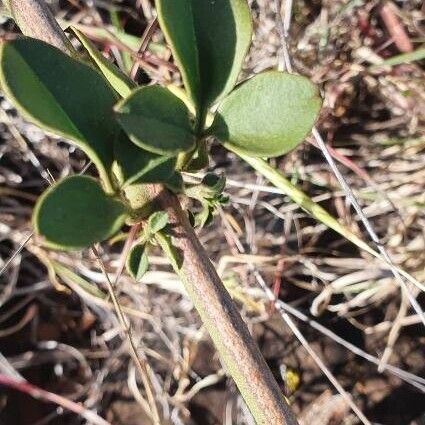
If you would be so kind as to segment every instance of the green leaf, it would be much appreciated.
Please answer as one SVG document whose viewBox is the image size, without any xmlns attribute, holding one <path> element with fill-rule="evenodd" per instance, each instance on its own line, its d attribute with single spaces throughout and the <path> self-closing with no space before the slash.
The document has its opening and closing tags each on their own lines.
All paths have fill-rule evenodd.
<svg viewBox="0 0 425 425">
<path fill-rule="evenodd" d="M 234 147 L 248 155 L 259 157 L 272 157 L 281 155 L 291 150 L 303 141 L 312 128 L 320 109 L 321 103 L 316 86 L 304 77 L 276 71 L 270 71 L 258 75 L 247 81 L 225 99 L 219 108 L 214 122 L 209 132 L 219 138 L 225 146 Z"/>
<path fill-rule="evenodd" d="M 107 239 L 117 232 L 123 224 L 126 217 L 126 211 L 124 205 L 104 192 L 95 179 L 87 176 L 72 176 L 62 180 L 45 191 L 36 204 L 33 214 L 33 225 L 36 233 L 44 237 L 47 247 L 64 250 L 78 250 L 89 246 L 94 243 Z"/>
<path fill-rule="evenodd" d="M 195 220 L 194 227 L 201 228 L 203 228 L 207 226 L 212 222 L 213 218 L 213 214 L 214 210 L 213 207 L 209 206 L 207 202 L 202 204 L 202 209 L 199 213 L 195 215 Z"/>
<path fill-rule="evenodd" d="M 92 34 L 96 39 L 105 44 L 117 44 L 118 41 L 130 50 L 138 50 L 140 47 L 140 37 L 129 34 L 124 31 L 117 28 L 108 28 L 83 24 L 62 20 L 59 17 L 58 21 L 64 31 L 71 26 L 76 28 L 81 31 Z M 167 52 L 167 48 L 162 44 L 156 43 L 151 41 L 146 49 L 152 53 L 162 55 Z"/>
<path fill-rule="evenodd" d="M 189 112 L 184 103 L 167 89 L 159 86 L 148 86 L 136 90 L 129 97 L 118 103 L 116 109 L 118 121 L 133 143 L 151 152 L 163 155 L 176 155 L 180 152 L 188 151 L 193 148 L 195 140 L 192 131 Z"/>
<path fill-rule="evenodd" d="M 196 109 L 195 105 L 192 100 L 184 89 L 173 84 L 169 83 L 165 87 L 170 90 L 173 94 L 181 100 L 182 100 L 192 115 L 195 116 L 196 114 Z"/>
<path fill-rule="evenodd" d="M 122 188 L 126 188 L 129 184 L 138 183 L 163 183 L 168 181 L 173 175 L 176 164 L 176 157 L 163 156 L 149 152 L 137 146 L 129 140 L 124 132 L 120 137 L 116 139 L 114 147 L 116 161 L 114 165 L 114 171 L 117 176 Z"/>
<path fill-rule="evenodd" d="M 157 232 L 155 235 L 155 238 L 158 243 L 163 251 L 165 255 L 169 260 L 175 269 L 180 270 L 183 264 L 183 256 L 181 252 L 173 245 L 171 237 L 161 232 Z"/>
<path fill-rule="evenodd" d="M 114 118 L 113 107 L 117 99 L 115 92 L 97 71 L 90 66 L 70 57 L 59 50 L 39 40 L 24 37 L 0 44 L 0 80 L 3 91 L 21 113 L 41 127 L 73 141 L 86 153 L 95 164 L 108 191 L 112 191 L 112 185 L 109 174 L 113 159 L 113 142 L 119 128 Z"/>
<path fill-rule="evenodd" d="M 130 95 L 131 91 L 136 87 L 135 83 L 116 66 L 112 63 L 99 52 L 95 45 L 81 32 L 76 27 L 71 27 L 71 29 L 83 46 L 94 63 L 110 84 L 120 96 L 124 98 Z"/>
<path fill-rule="evenodd" d="M 147 271 L 149 266 L 149 262 L 147 252 L 147 248 L 145 244 L 138 244 L 133 246 L 130 251 L 126 261 L 126 268 L 128 272 L 136 281 L 140 281 L 141 279 Z"/>
<path fill-rule="evenodd" d="M 98 287 L 95 283 L 89 282 L 71 270 L 66 266 L 60 263 L 49 258 L 49 260 L 51 263 L 54 271 L 61 279 L 64 283 L 68 285 L 79 295 L 86 294 L 98 298 L 103 299 L 107 298 L 107 294 L 106 294 L 101 290 Z"/>
<path fill-rule="evenodd" d="M 201 182 L 201 184 L 210 189 L 212 194 L 217 195 L 222 193 L 225 187 L 226 181 L 226 179 L 224 175 L 219 175 L 212 173 L 207 173 L 203 178 Z"/>
<path fill-rule="evenodd" d="M 184 84 L 192 100 L 195 105 L 200 105 L 201 101 L 201 81 L 199 65 L 198 50 L 193 19 L 191 4 L 191 0 L 156 0 L 155 4 L 158 16 L 158 20 L 167 42 L 170 46 L 176 63 L 180 70 Z"/>
<path fill-rule="evenodd" d="M 165 186 L 175 194 L 179 194 L 184 192 L 184 182 L 181 174 L 177 172 L 175 172 L 171 177 L 164 182 Z"/>
<path fill-rule="evenodd" d="M 251 41 L 252 31 L 250 11 L 246 0 L 191 0 L 199 57 L 199 61 L 201 76 L 202 98 L 203 106 L 207 107 L 221 99 L 232 90 L 236 82 Z"/>
<path fill-rule="evenodd" d="M 185 189 L 185 193 L 188 197 L 196 199 L 202 202 L 205 200 L 213 202 L 213 201 L 222 199 L 220 197 L 225 187 L 226 180 L 224 176 L 219 176 L 212 173 L 209 173 L 205 175 L 200 184 L 193 185 Z"/>
<path fill-rule="evenodd" d="M 162 211 L 157 211 L 150 215 L 149 220 L 148 218 L 147 228 L 146 230 L 148 234 L 153 235 L 165 228 L 165 227 L 168 223 L 168 215 L 166 212 Z"/>
<path fill-rule="evenodd" d="M 187 165 L 184 166 L 184 171 L 191 172 L 196 172 L 204 168 L 208 167 L 209 163 L 208 147 L 205 140 L 201 140 L 193 156 Z"/>
<path fill-rule="evenodd" d="M 252 30 L 250 12 L 246 0 L 156 0 L 156 4 L 160 25 L 171 48 L 176 62 L 180 69 L 185 86 L 195 104 L 203 111 L 209 106 L 221 99 L 232 90 L 240 71 L 251 40 Z"/>
</svg>

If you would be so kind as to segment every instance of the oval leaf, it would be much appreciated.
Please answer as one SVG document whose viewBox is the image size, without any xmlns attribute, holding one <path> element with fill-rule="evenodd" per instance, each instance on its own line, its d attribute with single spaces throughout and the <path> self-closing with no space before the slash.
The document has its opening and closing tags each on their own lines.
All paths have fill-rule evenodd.
<svg viewBox="0 0 425 425">
<path fill-rule="evenodd" d="M 231 91 L 236 82 L 251 40 L 252 30 L 250 12 L 246 0 L 157 0 L 156 4 L 160 25 L 171 48 L 176 62 L 180 69 L 185 86 L 195 104 L 203 111 L 208 107 L 222 98 Z"/>
<path fill-rule="evenodd" d="M 165 88 L 157 86 L 149 86 L 138 89 L 129 97 L 118 104 L 115 109 L 117 113 L 118 121 L 133 143 L 151 152 L 163 155 L 176 155 L 180 152 L 190 151 L 194 145 L 194 137 L 192 133 L 189 111 L 182 101 Z"/>
<path fill-rule="evenodd" d="M 115 157 L 116 161 L 114 165 L 114 170 L 120 183 L 122 188 L 126 188 L 129 184 L 138 183 L 163 183 L 168 181 L 173 175 L 176 165 L 176 157 L 172 157 L 164 156 L 152 153 L 145 150 L 131 142 L 123 132 L 120 137 L 116 139 L 114 147 Z"/>
<path fill-rule="evenodd" d="M 117 99 L 116 94 L 99 73 L 90 66 L 70 57 L 59 50 L 39 40 L 24 37 L 11 41 L 2 43 L 0 49 L 0 78 L 2 89 L 18 110 L 29 119 L 43 128 L 73 141 L 86 153 L 95 164 L 107 189 L 112 190 L 109 174 L 113 159 L 113 141 L 117 134 L 118 127 L 113 117 L 113 107 Z"/>
<path fill-rule="evenodd" d="M 165 227 L 168 223 L 168 215 L 166 212 L 162 211 L 157 211 L 150 215 L 149 219 L 148 220 L 146 232 L 151 235 L 153 235 L 158 232 L 165 228 Z"/>
<path fill-rule="evenodd" d="M 128 272 L 136 281 L 140 281 L 148 269 L 149 265 L 148 257 L 147 252 L 146 245 L 142 244 L 137 244 L 131 248 L 126 261 L 126 268 Z"/>
<path fill-rule="evenodd" d="M 75 27 L 70 28 L 81 43 L 96 66 L 106 79 L 120 96 L 124 98 L 130 95 L 131 91 L 136 87 L 136 84 L 116 66 L 103 56 L 91 41 L 81 32 Z"/>
<path fill-rule="evenodd" d="M 170 46 L 176 63 L 180 70 L 184 84 L 194 104 L 199 106 L 201 99 L 201 80 L 199 66 L 198 49 L 197 45 L 191 5 L 191 0 L 157 0 L 155 1 L 158 16 L 158 20 L 167 42 Z"/>
<path fill-rule="evenodd" d="M 249 7 L 246 0 L 191 0 L 198 51 L 201 79 L 202 107 L 207 107 L 221 99 L 232 90 L 236 82 L 251 41 L 252 33 L 251 17 Z"/>
<path fill-rule="evenodd" d="M 251 156 L 262 157 L 272 157 L 281 155 L 291 150 L 303 141 L 312 128 L 320 109 L 321 103 L 316 86 L 304 77 L 276 71 L 271 71 L 257 75 L 243 84 L 223 101 L 219 108 L 212 126 L 209 132 L 219 138 L 230 149 L 234 147 L 242 152 Z"/>
<path fill-rule="evenodd" d="M 48 247 L 64 250 L 78 250 L 89 246 L 94 243 L 105 240 L 118 231 L 123 224 L 126 217 L 126 210 L 122 203 L 104 193 L 95 179 L 85 176 L 71 176 L 50 187 L 39 199 L 33 213 L 33 225 L 36 233 L 44 237 Z"/>
</svg>

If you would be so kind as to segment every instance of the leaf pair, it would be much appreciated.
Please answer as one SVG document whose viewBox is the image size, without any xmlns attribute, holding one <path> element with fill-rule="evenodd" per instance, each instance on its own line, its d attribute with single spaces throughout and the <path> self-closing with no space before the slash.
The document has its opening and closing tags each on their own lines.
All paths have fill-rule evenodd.
<svg viewBox="0 0 425 425">
<path fill-rule="evenodd" d="M 124 100 L 115 106 L 115 110 L 118 121 L 124 131 L 135 145 L 143 149 L 147 153 L 143 159 L 140 154 L 133 160 L 136 150 L 129 147 L 121 137 L 115 149 L 118 160 L 118 167 L 122 177 L 127 184 L 134 180 L 140 180 L 140 171 L 146 169 L 148 173 L 143 181 L 153 176 L 149 167 L 156 164 L 161 165 L 152 182 L 162 181 L 157 179 L 162 175 L 166 165 L 172 163 L 163 157 L 173 157 L 180 153 L 191 150 L 194 146 L 195 141 L 193 136 L 189 110 L 183 101 L 166 88 L 158 86 L 150 86 L 140 88 L 113 64 L 109 62 L 83 34 L 75 28 L 71 29 L 81 42 L 93 63 L 99 70 L 110 84 Z M 128 172 L 133 168 L 138 167 L 139 172 Z M 170 166 L 168 175 L 173 174 Z M 127 155 L 131 152 L 131 157 Z"/>
<path fill-rule="evenodd" d="M 140 241 L 133 246 L 130 251 L 126 261 L 126 267 L 129 274 L 137 281 L 141 279 L 148 269 L 149 264 L 148 259 L 148 252 L 149 246 L 152 242 L 155 236 L 165 228 L 168 223 L 168 216 L 166 212 L 160 211 L 152 213 L 149 218 Z"/>
<path fill-rule="evenodd" d="M 250 12 L 246 0 L 156 0 L 156 5 L 159 22 L 167 40 L 172 49 L 174 57 L 180 69 L 185 86 L 201 117 L 207 108 L 230 92 L 235 84 L 251 40 L 252 33 Z"/>
<path fill-rule="evenodd" d="M 205 175 L 200 184 L 186 188 L 185 193 L 188 196 L 197 200 L 201 203 L 202 207 L 201 211 L 195 215 L 189 214 L 189 220 L 193 226 L 203 228 L 211 222 L 218 206 L 226 204 L 228 201 L 228 197 L 223 195 L 223 191 L 225 187 L 226 180 L 224 176 L 219 176 L 213 173 L 209 173 Z"/>
<path fill-rule="evenodd" d="M 94 67 L 70 57 L 43 42 L 25 37 L 0 45 L 0 80 L 4 91 L 22 113 L 44 128 L 72 140 L 86 152 L 98 169 L 105 192 L 94 182 L 72 178 L 56 185 L 43 196 L 36 207 L 35 228 L 47 238 L 49 245 L 67 249 L 76 249 L 108 237 L 124 219 L 123 204 L 107 195 L 134 183 L 162 182 L 179 193 L 182 187 L 181 176 L 175 172 L 178 155 L 183 154 L 183 164 L 190 168 L 205 164 L 204 136 L 213 135 L 220 139 L 226 147 L 254 156 L 275 156 L 286 152 L 300 143 L 312 126 L 320 106 L 320 101 L 313 85 L 305 78 L 277 72 L 269 72 L 256 76 L 228 95 L 236 82 L 251 36 L 251 24 L 246 0 L 157 0 L 159 20 L 181 70 L 186 87 L 195 105 L 196 121 L 192 122 L 189 104 L 171 89 L 153 86 L 136 89 L 130 80 L 104 58 L 82 34 L 75 32 L 100 73 Z M 201 134 L 209 106 L 222 99 L 210 128 Z M 111 215 L 105 214 L 105 221 L 97 225 L 93 222 L 98 219 L 96 212 L 103 212 L 103 208 L 111 208 Z M 80 189 L 90 193 L 90 187 L 93 195 L 89 203 L 76 195 Z M 63 207 L 71 205 L 62 201 L 68 197 L 74 203 L 65 219 Z M 49 214 L 52 218 L 52 226 L 47 225 Z M 119 95 L 125 98 L 116 105 Z M 82 233 L 71 231 L 78 226 Z M 61 221 L 64 233 L 60 235 Z"/>
<path fill-rule="evenodd" d="M 269 157 L 282 155 L 292 149 L 301 142 L 312 128 L 321 104 L 316 87 L 304 77 L 273 71 L 257 75 L 229 94 L 236 82 L 246 53 L 248 49 L 252 33 L 249 8 L 245 0 L 156 0 L 159 22 L 173 53 L 174 58 L 180 69 L 186 89 L 197 108 L 198 121 L 202 127 L 207 109 L 215 103 L 221 101 L 212 126 L 206 134 L 217 137 L 228 149 L 234 147 L 251 156 Z"/>
<path fill-rule="evenodd" d="M 107 193 L 115 192 L 114 179 L 111 172 L 113 165 L 122 186 L 136 182 L 165 182 L 174 172 L 176 160 L 133 144 L 123 132 L 113 110 L 119 98 L 108 81 L 122 94 L 131 93 L 132 83 L 100 54 L 80 33 L 79 38 L 107 80 L 96 70 L 87 64 L 70 57 L 57 49 L 41 41 L 25 37 L 2 43 L 0 49 L 0 82 L 4 92 L 22 114 L 43 128 L 70 140 L 79 146 L 95 164 Z M 167 92 L 164 97 L 159 94 L 156 98 L 160 104 L 158 108 L 160 113 L 162 106 L 166 114 Z M 188 116 L 182 115 L 186 122 L 186 130 L 191 131 Z M 147 92 L 166 90 L 159 88 L 148 88 Z M 169 113 L 174 114 L 175 110 L 170 109 Z M 153 150 L 158 153 L 162 149 Z"/>
<path fill-rule="evenodd" d="M 35 209 L 33 220 L 36 231 L 44 236 L 48 246 L 60 249 L 81 249 L 111 236 L 123 224 L 125 216 L 123 204 L 107 195 L 116 192 L 116 176 L 122 188 L 133 183 L 167 182 L 174 178 L 176 158 L 147 151 L 132 143 L 121 129 L 113 109 L 118 100 L 118 96 L 102 75 L 91 66 L 68 56 L 57 49 L 39 40 L 23 37 L 12 41 L 2 43 L 0 49 L 0 81 L 5 94 L 24 115 L 43 128 L 69 139 L 82 148 L 97 167 L 103 184 L 103 189 L 92 179 L 73 177 L 56 184 L 40 198 Z M 86 39 L 84 44 L 96 58 L 95 62 L 106 75 L 110 72 L 114 79 L 109 74 L 108 79 L 125 94 L 126 86 L 130 94 L 131 86 L 111 64 L 103 63 L 93 46 Z M 156 99 L 164 100 L 159 94 Z M 121 85 L 116 82 L 123 80 Z M 114 168 L 115 176 L 111 174 Z"/>
</svg>

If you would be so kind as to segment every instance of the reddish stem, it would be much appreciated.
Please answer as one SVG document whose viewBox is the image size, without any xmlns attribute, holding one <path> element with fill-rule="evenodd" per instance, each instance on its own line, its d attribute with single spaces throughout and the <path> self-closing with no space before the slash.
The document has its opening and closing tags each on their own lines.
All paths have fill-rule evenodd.
<svg viewBox="0 0 425 425">
<path fill-rule="evenodd" d="M 396 14 L 394 10 L 394 4 L 390 1 L 386 1 L 381 7 L 379 11 L 380 16 L 388 32 L 392 38 L 399 51 L 405 53 L 413 51 L 413 45 L 402 24 L 399 18 Z"/>
<path fill-rule="evenodd" d="M 111 425 L 111 424 L 93 412 L 87 409 L 82 405 L 57 394 L 45 390 L 31 384 L 24 380 L 20 380 L 6 375 L 0 374 L 0 385 L 26 394 L 36 399 L 46 403 L 53 403 L 78 415 L 81 416 L 89 422 L 95 425 Z"/>
</svg>

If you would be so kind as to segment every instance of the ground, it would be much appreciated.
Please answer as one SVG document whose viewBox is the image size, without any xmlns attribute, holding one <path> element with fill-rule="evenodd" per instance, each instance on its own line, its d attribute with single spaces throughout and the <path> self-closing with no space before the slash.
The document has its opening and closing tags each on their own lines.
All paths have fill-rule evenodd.
<svg viewBox="0 0 425 425">
<path fill-rule="evenodd" d="M 226 174 L 229 203 L 218 213 L 213 224 L 199 232 L 199 237 L 230 291 L 281 387 L 303 424 L 353 424 L 359 421 L 290 329 L 283 310 L 288 309 L 305 339 L 371 422 L 388 425 L 420 424 L 425 423 L 424 328 L 387 266 L 300 210 L 288 197 L 273 191 L 268 183 L 241 161 L 214 144 L 209 170 Z M 288 43 L 294 69 L 319 85 L 324 102 L 317 125 L 347 181 L 394 263 L 423 283 L 425 279 L 425 149 L 424 8 L 423 1 L 294 1 Z M 0 375 L 24 376 L 30 383 L 80 403 L 115 425 L 142 425 L 151 423 L 143 407 L 143 392 L 111 305 L 84 288 L 73 272 L 92 286 L 105 287 L 105 278 L 90 251 L 74 254 L 47 251 L 32 237 L 0 278 Z M 121 277 L 119 299 L 131 319 L 140 352 L 147 356 L 153 371 L 156 397 L 167 424 L 253 424 L 232 381 L 228 378 L 194 309 L 165 260 L 155 250 L 150 258 L 151 268 L 139 284 L 127 276 Z M 38 195 L 47 187 L 49 175 L 57 179 L 82 170 L 87 160 L 80 151 L 24 121 L 2 97 L 0 117 L 0 268 L 29 236 L 31 209 Z M 69 1 L 51 2 L 57 18 L 78 24 L 106 55 L 124 67 L 137 56 L 138 39 L 155 15 L 149 0 L 103 2 Z M 299 148 L 273 163 L 294 183 L 352 231 L 374 246 L 315 142 L 310 136 Z M 282 41 L 276 0 L 251 1 L 255 34 L 242 77 L 282 65 Z M 88 423 L 80 416 L 3 386 L 0 392 L 0 424 L 27 425 Z M 180 82 L 158 28 L 151 38 L 162 48 L 144 53 L 137 77 L 140 83 L 173 81 Z M 123 243 L 102 244 L 101 256 L 109 273 L 115 272 Z M 409 373 L 404 381 L 389 371 L 380 373 L 376 364 L 353 353 L 359 349 Z M 260 284 L 276 288 L 283 311 L 271 308 Z M 128 45 L 104 37 L 116 31 L 117 25 L 134 37 Z M 0 37 L 11 37 L 18 29 L 5 17 L 1 23 Z M 60 263 L 69 273 L 54 276 L 44 268 L 49 260 Z M 423 307 L 425 299 L 419 288 L 411 286 L 411 291 Z M 338 336 L 352 345 L 341 345 Z M 99 35 L 99 28 L 111 31 Z"/>
</svg>

